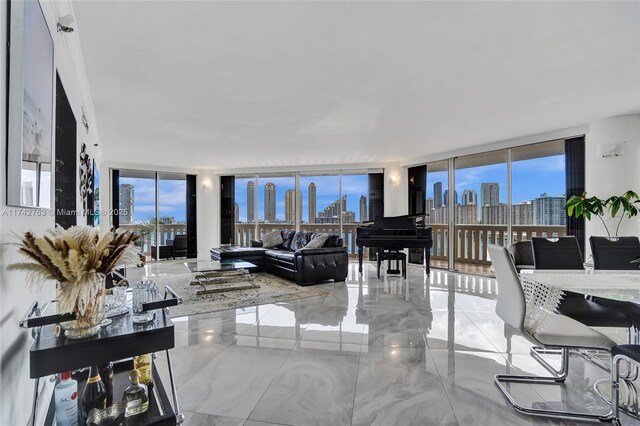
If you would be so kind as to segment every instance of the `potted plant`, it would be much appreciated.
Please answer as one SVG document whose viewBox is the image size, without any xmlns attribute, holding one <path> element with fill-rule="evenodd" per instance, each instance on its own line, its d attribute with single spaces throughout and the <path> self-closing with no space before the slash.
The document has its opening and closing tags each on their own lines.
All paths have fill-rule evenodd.
<svg viewBox="0 0 640 426">
<path fill-rule="evenodd" d="M 60 324 L 65 330 L 65 335 L 70 338 L 82 338 L 92 336 L 98 332 L 105 313 L 104 301 L 105 293 L 105 276 L 115 270 L 119 265 L 136 263 L 137 259 L 137 250 L 134 246 L 138 236 L 129 231 L 112 229 L 101 235 L 98 229 L 88 226 L 75 226 L 67 229 L 59 227 L 46 231 L 44 235 L 40 237 L 31 232 L 26 232 L 17 244 L 20 253 L 26 257 L 28 261 L 11 264 L 8 269 L 26 271 L 28 280 L 33 283 L 40 284 L 52 280 L 57 282 L 58 313 L 75 313 L 77 319 Z"/>
<path fill-rule="evenodd" d="M 569 198 L 565 206 L 568 216 L 577 218 L 584 217 L 589 221 L 594 216 L 598 217 L 602 223 L 609 237 L 618 237 L 619 229 L 623 219 L 633 217 L 637 215 L 640 209 L 635 205 L 640 203 L 640 198 L 637 193 L 630 190 L 619 196 L 612 196 L 606 199 L 601 199 L 594 196 L 588 198 L 586 192 L 579 196 L 575 195 Z M 607 222 L 614 220 L 613 226 L 617 222 L 613 236 Z M 606 214 L 610 215 L 609 219 L 605 220 Z M 616 216 L 620 213 L 619 218 Z"/>
</svg>

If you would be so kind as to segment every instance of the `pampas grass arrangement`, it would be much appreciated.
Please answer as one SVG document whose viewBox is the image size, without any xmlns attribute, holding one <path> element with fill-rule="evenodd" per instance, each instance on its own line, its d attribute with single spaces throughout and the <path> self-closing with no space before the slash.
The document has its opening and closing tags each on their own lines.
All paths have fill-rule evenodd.
<svg viewBox="0 0 640 426">
<path fill-rule="evenodd" d="M 92 315 L 94 309 L 99 305 L 98 299 L 104 296 L 104 277 L 123 264 L 137 264 L 139 249 L 134 245 L 139 237 L 131 231 L 118 230 L 113 228 L 108 232 L 101 234 L 98 229 L 87 226 L 77 226 L 66 229 L 59 227 L 46 231 L 41 237 L 27 231 L 17 244 L 20 253 L 30 260 L 9 265 L 10 270 L 26 271 L 29 282 L 40 285 L 47 281 L 53 280 L 59 282 L 58 303 L 67 312 L 77 312 L 79 321 Z"/>
</svg>

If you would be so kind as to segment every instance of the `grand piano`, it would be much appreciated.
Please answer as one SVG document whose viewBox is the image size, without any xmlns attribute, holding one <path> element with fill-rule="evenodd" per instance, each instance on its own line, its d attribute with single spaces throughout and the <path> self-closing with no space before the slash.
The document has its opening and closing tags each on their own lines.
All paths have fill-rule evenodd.
<svg viewBox="0 0 640 426">
<path fill-rule="evenodd" d="M 362 225 L 357 228 L 357 233 L 356 244 L 358 248 L 359 272 L 362 273 L 363 252 L 365 247 L 373 248 L 399 250 L 407 248 L 421 248 L 425 249 L 426 271 L 430 275 L 430 250 L 433 244 L 432 233 L 431 227 L 425 225 L 422 222 L 418 223 L 417 219 L 423 217 L 422 215 L 403 215 L 405 216 L 385 217 L 377 217 L 371 222 Z"/>
</svg>

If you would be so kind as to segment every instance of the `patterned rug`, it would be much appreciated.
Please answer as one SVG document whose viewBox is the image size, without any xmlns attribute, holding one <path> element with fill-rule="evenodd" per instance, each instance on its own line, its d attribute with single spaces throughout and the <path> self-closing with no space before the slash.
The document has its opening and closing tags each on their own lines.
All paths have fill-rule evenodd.
<svg viewBox="0 0 640 426">
<path fill-rule="evenodd" d="M 293 282 L 268 273 L 251 273 L 251 280 L 261 287 L 252 289 L 230 291 L 201 295 L 195 293 L 203 287 L 190 285 L 197 273 L 182 274 L 155 276 L 149 278 L 156 282 L 161 295 L 164 295 L 164 286 L 168 285 L 183 299 L 182 304 L 170 308 L 171 317 L 176 317 L 192 315 L 273 303 L 315 296 L 325 296 L 329 292 L 308 286 L 300 286 Z M 238 284 L 247 282 L 243 280 Z"/>
</svg>

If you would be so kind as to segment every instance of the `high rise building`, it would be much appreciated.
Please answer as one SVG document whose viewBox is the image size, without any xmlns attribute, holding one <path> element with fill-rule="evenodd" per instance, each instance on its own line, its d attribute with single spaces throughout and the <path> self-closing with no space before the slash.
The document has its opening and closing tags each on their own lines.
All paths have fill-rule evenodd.
<svg viewBox="0 0 640 426">
<path fill-rule="evenodd" d="M 544 193 L 532 201 L 533 220 L 535 225 L 546 225 L 555 226 L 566 225 L 566 217 L 565 206 L 566 200 L 564 194 L 563 195 L 552 197 Z"/>
<path fill-rule="evenodd" d="M 478 224 L 477 209 L 477 205 L 473 204 L 466 205 L 455 205 L 455 224 Z"/>
<path fill-rule="evenodd" d="M 132 224 L 134 221 L 134 189 L 133 185 L 129 184 L 120 184 L 119 189 L 119 207 L 120 211 L 119 222 L 121 224 Z"/>
<path fill-rule="evenodd" d="M 438 208 L 443 205 L 442 196 L 442 182 L 437 182 L 433 185 L 434 201 L 434 208 Z"/>
<path fill-rule="evenodd" d="M 482 224 L 507 224 L 507 218 L 508 206 L 505 204 L 501 204 L 497 205 L 486 205 L 482 207 Z"/>
<path fill-rule="evenodd" d="M 311 182 L 308 187 L 308 223 L 315 223 L 316 213 L 317 215 L 316 204 L 316 186 L 314 182 Z"/>
<path fill-rule="evenodd" d="M 477 205 L 477 192 L 474 190 L 468 190 L 468 189 L 463 191 L 461 203 L 463 205 Z"/>
<path fill-rule="evenodd" d="M 247 223 L 251 223 L 255 221 L 255 214 L 256 210 L 255 198 L 256 194 L 255 189 L 255 181 L 248 181 L 247 184 Z"/>
<path fill-rule="evenodd" d="M 512 225 L 533 225 L 533 210 L 531 202 L 524 202 L 512 205 Z"/>
<path fill-rule="evenodd" d="M 481 207 L 488 206 L 498 206 L 500 203 L 500 192 L 498 183 L 485 183 L 487 182 L 481 184 Z"/>
<path fill-rule="evenodd" d="M 296 198 L 296 191 L 292 189 L 288 189 L 285 193 L 285 221 L 288 223 L 295 223 L 296 217 L 301 221 L 302 213 L 302 195 L 299 190 Z"/>
<path fill-rule="evenodd" d="M 235 223 L 239 223 L 240 221 L 240 209 L 238 203 L 234 203 L 234 211 Z"/>
<path fill-rule="evenodd" d="M 367 201 L 367 197 L 363 195 L 361 195 L 359 202 L 360 217 L 360 221 L 363 222 L 367 221 L 368 216 Z"/>
<path fill-rule="evenodd" d="M 447 190 L 444 191 L 443 198 L 443 203 L 446 207 L 447 206 L 449 201 L 448 198 L 449 193 L 447 188 Z M 458 202 L 458 196 L 457 191 L 454 190 L 454 205 L 460 204 Z"/>
<path fill-rule="evenodd" d="M 276 220 L 276 185 L 270 182 L 265 184 L 264 191 L 264 221 L 268 223 L 274 223 Z"/>
<path fill-rule="evenodd" d="M 342 223 L 355 223 L 355 212 L 351 211 L 346 211 L 347 201 L 347 195 L 345 194 L 342 198 L 337 200 L 318 213 L 318 217 L 316 217 L 316 223 L 340 223 L 340 218 L 342 215 Z"/>
<path fill-rule="evenodd" d="M 427 198 L 425 201 L 425 211 L 428 216 L 425 219 L 426 224 L 430 224 L 434 223 L 436 212 L 434 205 L 434 199 L 432 198 Z"/>
</svg>

